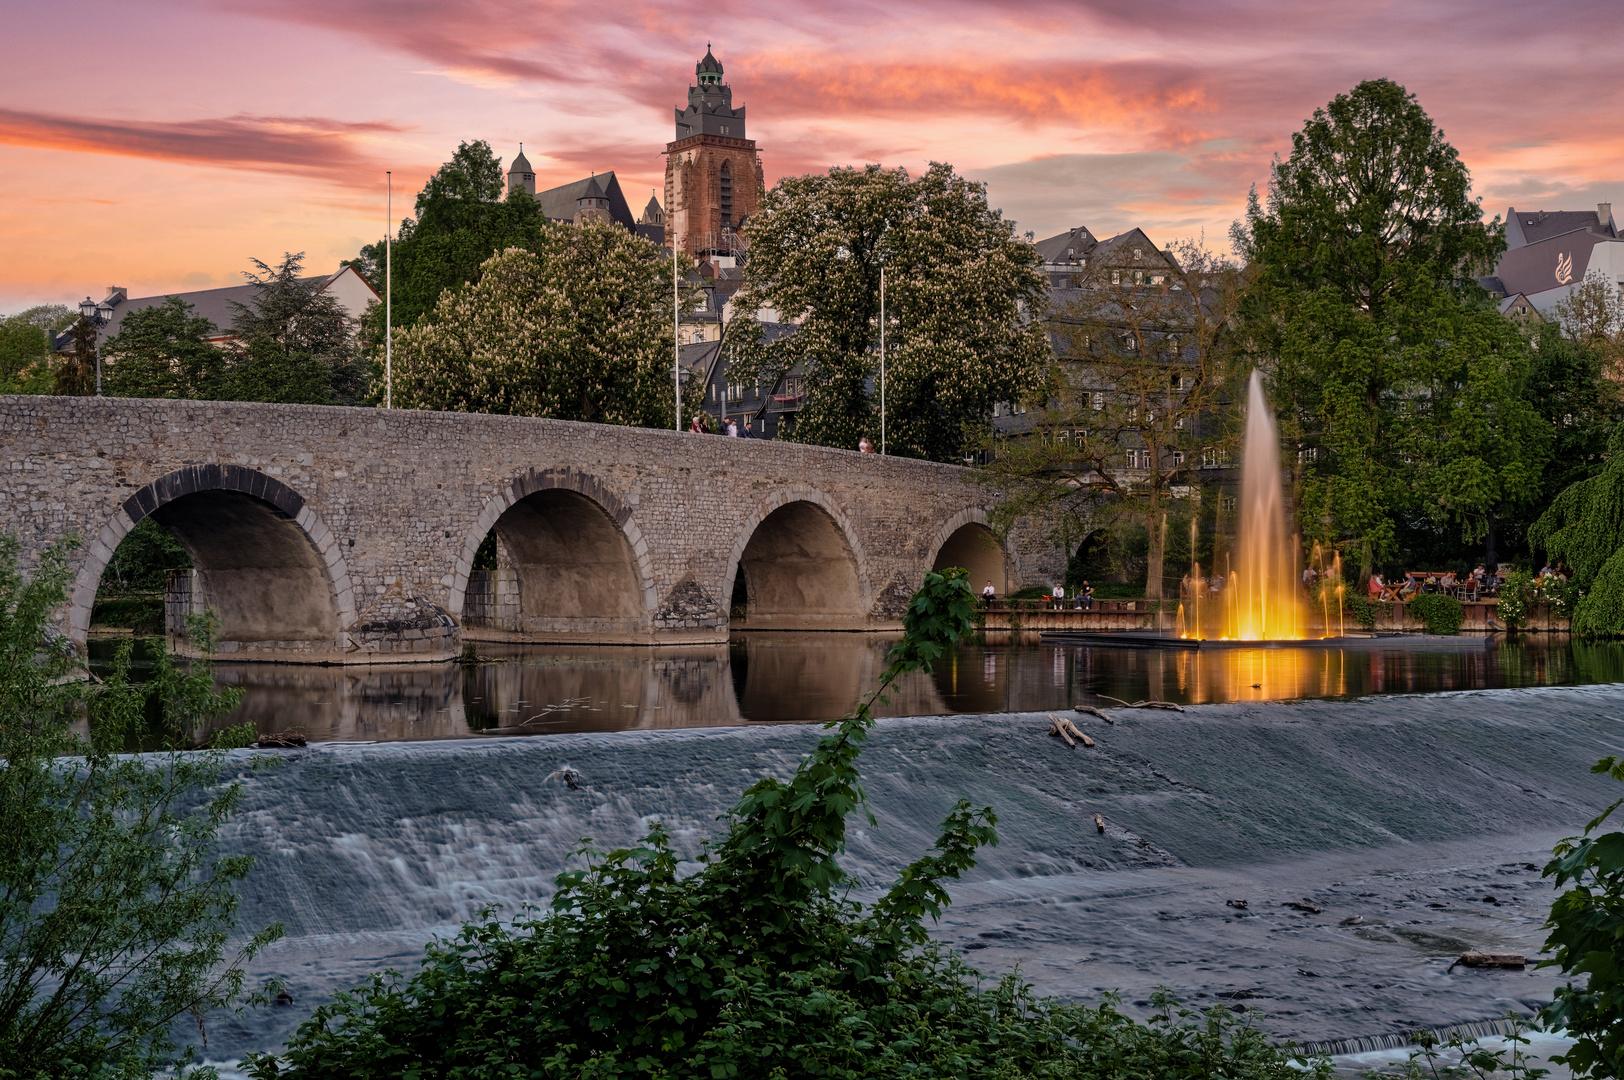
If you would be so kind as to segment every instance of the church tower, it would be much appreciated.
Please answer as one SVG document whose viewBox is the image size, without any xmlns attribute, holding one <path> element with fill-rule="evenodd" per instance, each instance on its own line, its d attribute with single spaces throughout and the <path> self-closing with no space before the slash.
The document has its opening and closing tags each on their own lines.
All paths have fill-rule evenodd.
<svg viewBox="0 0 1624 1080">
<path fill-rule="evenodd" d="M 666 236 L 668 243 L 697 260 L 740 255 L 744 244 L 738 230 L 757 209 L 765 181 L 755 142 L 746 137 L 745 106 L 733 107 L 730 87 L 723 80 L 723 68 L 708 48 L 704 57 L 696 66 L 697 85 L 689 87 L 687 108 L 675 110 L 675 139 L 668 144 L 665 189 Z"/>
<path fill-rule="evenodd" d="M 507 188 L 510 193 L 516 189 L 523 190 L 534 197 L 536 190 L 536 178 L 534 170 L 523 152 L 521 143 L 519 153 L 512 163 L 507 174 Z"/>
</svg>

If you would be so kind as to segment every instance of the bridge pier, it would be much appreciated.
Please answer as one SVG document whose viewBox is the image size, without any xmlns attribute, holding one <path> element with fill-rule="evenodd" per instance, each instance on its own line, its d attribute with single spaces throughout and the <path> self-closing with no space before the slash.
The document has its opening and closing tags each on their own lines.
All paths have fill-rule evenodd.
<svg viewBox="0 0 1624 1080">
<path fill-rule="evenodd" d="M 1052 582 L 1064 568 L 1064 552 L 1020 528 L 1002 545 L 985 524 L 996 497 L 963 468 L 790 444 L 515 417 L 331 407 L 113 399 L 0 396 L 0 530 L 18 535 L 25 566 L 65 535 L 79 540 L 68 559 L 76 578 L 59 622 L 74 642 L 85 642 L 101 575 L 125 534 L 149 515 L 176 536 L 195 568 L 172 579 L 167 609 L 171 629 L 204 608 L 219 614 L 219 656 L 331 664 L 451 659 L 466 639 L 656 644 L 726 641 L 735 577 L 746 589 L 743 625 L 752 629 L 865 631 L 894 628 L 923 572 L 946 565 L 968 565 L 977 584 L 992 577 L 1001 595 L 1019 584 Z M 487 537 L 494 537 L 495 558 L 475 567 Z"/>
</svg>

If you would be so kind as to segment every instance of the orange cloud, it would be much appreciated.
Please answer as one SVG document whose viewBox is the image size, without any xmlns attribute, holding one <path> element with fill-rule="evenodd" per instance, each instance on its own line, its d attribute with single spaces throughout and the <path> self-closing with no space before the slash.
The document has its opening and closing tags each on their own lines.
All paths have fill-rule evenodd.
<svg viewBox="0 0 1624 1080">
<path fill-rule="evenodd" d="M 177 122 L 122 121 L 58 115 L 0 108 L 0 144 L 34 148 L 85 152 L 271 172 L 315 175 L 343 185 L 374 187 L 383 166 L 364 149 L 371 138 L 407 130 L 389 122 L 349 122 L 317 117 L 236 116 Z"/>
</svg>

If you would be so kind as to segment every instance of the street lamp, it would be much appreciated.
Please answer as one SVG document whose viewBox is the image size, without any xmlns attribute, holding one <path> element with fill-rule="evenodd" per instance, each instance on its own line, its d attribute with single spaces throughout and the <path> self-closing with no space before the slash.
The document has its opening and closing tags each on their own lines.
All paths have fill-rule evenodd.
<svg viewBox="0 0 1624 1080">
<path fill-rule="evenodd" d="M 105 300 L 99 304 L 88 296 L 78 305 L 81 318 L 99 332 L 110 320 L 113 306 Z M 102 360 L 98 339 L 95 349 L 95 396 L 102 397 Z"/>
</svg>

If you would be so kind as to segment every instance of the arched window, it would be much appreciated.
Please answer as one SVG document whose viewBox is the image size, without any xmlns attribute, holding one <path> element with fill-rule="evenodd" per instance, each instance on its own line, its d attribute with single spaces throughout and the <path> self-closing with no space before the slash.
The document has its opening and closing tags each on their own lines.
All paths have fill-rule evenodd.
<svg viewBox="0 0 1624 1080">
<path fill-rule="evenodd" d="M 729 162 L 724 161 L 720 170 L 720 189 L 719 200 L 721 224 L 724 229 L 731 228 L 733 204 L 732 191 L 732 176 Z"/>
</svg>

